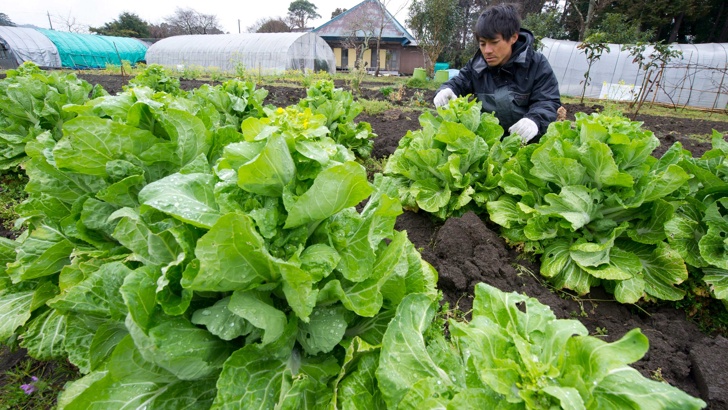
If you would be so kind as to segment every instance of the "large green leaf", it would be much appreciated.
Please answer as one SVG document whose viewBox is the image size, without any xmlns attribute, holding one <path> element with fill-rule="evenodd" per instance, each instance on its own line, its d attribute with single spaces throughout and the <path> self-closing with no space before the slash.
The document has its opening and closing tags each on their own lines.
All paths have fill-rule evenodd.
<svg viewBox="0 0 728 410">
<path fill-rule="evenodd" d="M 347 347 L 345 357 L 339 375 L 333 385 L 334 395 L 331 405 L 341 409 L 354 410 L 365 410 L 375 408 L 382 408 L 386 406 L 381 396 L 381 392 L 378 387 L 375 374 L 379 360 L 379 348 L 368 344 L 360 339 L 355 337 Z"/>
<path fill-rule="evenodd" d="M 70 262 L 70 254 L 74 246 L 59 229 L 46 225 L 42 225 L 31 232 L 17 248 L 17 260 L 7 265 L 7 274 L 16 282 L 22 280 L 44 277 L 59 272 L 62 267 Z"/>
<path fill-rule="evenodd" d="M 218 391 L 212 409 L 237 409 L 241 408 L 264 409 L 276 407 L 288 409 L 306 409 L 323 408 L 331 399 L 331 392 L 326 384 L 338 374 L 340 367 L 330 355 L 321 358 L 304 356 L 292 351 L 297 326 L 296 319 L 289 321 L 280 338 L 271 344 L 264 346 L 250 344 L 234 352 L 225 363 L 217 383 Z"/>
<path fill-rule="evenodd" d="M 724 269 L 709 267 L 703 268 L 703 281 L 708 284 L 715 298 L 720 299 L 724 301 L 728 300 L 728 270 Z"/>
<path fill-rule="evenodd" d="M 58 409 L 95 409 L 102 410 L 140 408 L 161 409 L 196 409 L 209 408 L 215 395 L 215 378 L 209 378 L 192 381 L 180 380 L 165 370 L 146 361 L 134 345 L 130 337 L 126 337 L 116 347 L 110 360 L 109 370 L 93 372 L 83 378 L 73 382 L 61 395 L 58 400 Z"/>
<path fill-rule="evenodd" d="M 307 353 L 311 355 L 315 355 L 321 353 L 329 353 L 341 342 L 347 329 L 346 310 L 342 305 L 332 305 L 330 306 L 315 307 L 308 323 L 299 323 L 299 327 L 297 339 Z"/>
<path fill-rule="evenodd" d="M 198 227 L 210 229 L 221 216 L 215 199 L 214 188 L 215 177 L 209 174 L 181 174 L 177 173 L 146 185 L 139 193 L 139 201 L 143 204 L 155 208 L 180 220 Z"/>
<path fill-rule="evenodd" d="M 665 300 L 681 300 L 686 292 L 676 286 L 688 278 L 688 272 L 685 263 L 678 253 L 670 247 L 667 243 L 663 242 L 655 246 L 640 244 L 630 241 L 619 241 L 618 246 L 625 251 L 633 253 L 640 258 L 643 268 L 643 277 L 645 284 L 645 292 L 653 296 Z"/>
<path fill-rule="evenodd" d="M 612 151 L 608 145 L 602 142 L 594 140 L 590 140 L 583 146 L 586 150 L 587 154 L 582 157 L 582 163 L 586 168 L 586 172 L 594 186 L 600 189 L 610 186 L 629 187 L 633 185 L 634 181 L 631 175 L 624 172 L 620 172 L 619 168 L 613 157 Z"/>
<path fill-rule="evenodd" d="M 262 195 L 278 197 L 283 193 L 283 189 L 294 177 L 296 173 L 296 167 L 286 142 L 282 136 L 274 135 L 269 138 L 265 146 L 256 157 L 241 166 L 237 169 L 238 179 L 238 185 L 243 189 L 250 192 Z"/>
<path fill-rule="evenodd" d="M 216 376 L 219 372 L 224 362 L 232 351 L 231 347 L 205 330 L 193 325 L 188 319 L 179 316 L 169 317 L 159 316 L 156 324 L 145 331 L 137 326 L 130 314 L 125 322 L 136 347 L 141 355 L 146 361 L 162 368 L 182 380 L 198 380 Z"/>
<path fill-rule="evenodd" d="M 434 316 L 433 300 L 429 296 L 422 294 L 412 294 L 405 297 L 397 308 L 397 314 L 389 325 L 384 337 L 379 365 L 376 374 L 383 397 L 388 407 L 395 408 L 407 392 L 419 379 L 428 378 L 447 384 L 453 383 L 446 371 L 437 366 L 428 353 L 422 333 L 429 327 Z"/>
<path fill-rule="evenodd" d="M 651 244 L 655 245 L 667 239 L 665 231 L 667 222 L 672 218 L 674 211 L 673 205 L 662 199 L 658 199 L 650 203 L 650 206 L 644 208 L 645 218 L 635 221 L 634 226 L 630 228 L 627 232 L 630 238 L 640 243 Z"/>
<path fill-rule="evenodd" d="M 705 205 L 701 202 L 688 198 L 665 224 L 664 229 L 668 242 L 675 250 L 679 252 L 687 264 L 696 267 L 703 267 L 708 265 L 701 253 L 699 246 L 700 241 L 707 231 L 707 227 L 701 222 L 705 211 Z"/>
<path fill-rule="evenodd" d="M 121 286 L 125 278 L 131 271 L 128 267 L 119 262 L 111 262 L 103 265 L 89 276 L 74 286 L 66 290 L 56 297 L 48 301 L 48 305 L 64 313 L 86 314 L 116 319 L 121 319 L 128 313 L 120 292 Z"/>
<path fill-rule="evenodd" d="M 665 409 L 669 408 L 690 410 L 705 408 L 706 403 L 700 399 L 692 397 L 666 383 L 647 379 L 642 376 L 637 370 L 627 367 L 623 367 L 611 371 L 609 375 L 602 380 L 594 391 L 594 407 L 599 409 L 618 410 L 627 408 L 648 409 Z"/>
<path fill-rule="evenodd" d="M 377 257 L 377 252 L 383 240 L 392 236 L 397 216 L 403 212 L 399 202 L 383 194 L 378 202 L 360 214 L 353 212 L 342 212 L 333 216 L 330 220 L 329 226 L 336 228 L 327 233 L 340 258 L 337 268 L 348 281 L 360 282 L 370 277 Z M 372 197 L 371 201 L 375 201 Z"/>
<path fill-rule="evenodd" d="M 184 250 L 174 234 L 168 227 L 173 224 L 168 224 L 155 226 L 146 222 L 136 209 L 128 208 L 122 208 L 111 215 L 110 220 L 119 219 L 113 234 L 113 237 L 132 252 L 135 259 L 150 265 L 165 265 L 177 259 L 178 255 Z"/>
<path fill-rule="evenodd" d="M 202 121 L 191 113 L 183 110 L 169 108 L 162 117 L 162 122 L 167 133 L 172 141 L 176 146 L 176 152 L 180 167 L 187 165 L 195 159 L 201 154 L 207 154 L 211 146 L 211 137 L 209 132 Z"/>
<path fill-rule="evenodd" d="M 355 162 L 351 161 L 342 164 L 333 166 L 320 172 L 314 181 L 313 185 L 291 205 L 287 207 L 288 215 L 284 228 L 294 228 L 308 223 L 320 221 L 340 211 L 345 208 L 354 206 L 358 204 L 372 193 L 373 189 L 367 180 L 365 168 Z"/>
<path fill-rule="evenodd" d="M 253 325 L 242 317 L 236 314 L 228 308 L 231 297 L 227 297 L 217 301 L 214 305 L 197 310 L 193 314 L 191 320 L 193 324 L 205 326 L 210 333 L 224 340 L 230 341 L 238 337 L 249 334 L 253 329 Z"/>
<path fill-rule="evenodd" d="M 43 313 L 28 323 L 28 329 L 24 332 L 23 339 L 21 346 L 27 349 L 30 355 L 39 360 L 61 359 L 65 354 L 66 317 L 56 310 L 48 310 Z"/>
<path fill-rule="evenodd" d="M 231 213 L 219 218 L 215 225 L 204 235 L 200 239 L 195 250 L 195 254 L 199 260 L 199 272 L 194 272 L 188 268 L 189 274 L 185 274 L 182 284 L 186 288 L 198 291 L 229 291 L 248 288 L 254 285 L 267 282 L 275 282 L 279 280 L 281 274 L 276 266 L 280 261 L 269 254 L 265 240 L 257 233 L 252 219 L 247 215 Z"/>
<path fill-rule="evenodd" d="M 535 208 L 541 215 L 556 215 L 560 216 L 570 223 L 573 230 L 578 230 L 593 220 L 600 217 L 599 210 L 599 205 L 600 194 L 596 191 L 582 185 L 564 186 L 558 194 L 546 194 L 544 198 L 549 204 Z"/>
<path fill-rule="evenodd" d="M 556 139 L 548 139 L 532 153 L 531 160 L 534 166 L 531 170 L 532 175 L 543 180 L 556 183 L 559 187 L 574 186 L 579 186 L 585 182 L 586 172 L 586 168 L 575 159 L 566 157 L 560 141 Z"/>
<path fill-rule="evenodd" d="M 107 176 L 106 165 L 108 161 L 124 158 L 125 154 L 136 158 L 160 141 L 147 130 L 143 130 L 107 119 L 95 117 L 78 117 L 64 124 L 64 136 L 56 145 L 53 151 L 53 155 L 59 169 L 67 169 L 88 175 Z"/>
<path fill-rule="evenodd" d="M 31 316 L 31 305 L 33 298 L 34 291 L 27 291 L 15 293 L 7 293 L 0 295 L 0 340 L 5 340 L 14 334 L 16 329 L 26 323 Z"/>
<path fill-rule="evenodd" d="M 704 222 L 708 228 L 706 234 L 700 239 L 699 246 L 701 254 L 707 262 L 721 269 L 728 269 L 728 198 L 724 198 L 714 202 L 708 207 L 705 212 Z"/>
<path fill-rule="evenodd" d="M 273 306 L 270 300 L 266 300 L 266 295 L 255 291 L 236 291 L 232 295 L 227 308 L 236 315 L 244 319 L 256 327 L 264 331 L 261 343 L 265 345 L 277 340 L 283 335 L 287 322 L 285 314 L 281 311 Z"/>
</svg>

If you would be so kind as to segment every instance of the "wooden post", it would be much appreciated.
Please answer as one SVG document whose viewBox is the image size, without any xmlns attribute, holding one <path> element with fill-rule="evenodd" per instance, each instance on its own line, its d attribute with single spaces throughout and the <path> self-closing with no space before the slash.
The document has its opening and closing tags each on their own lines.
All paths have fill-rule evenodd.
<svg viewBox="0 0 728 410">
<path fill-rule="evenodd" d="M 119 59 L 120 65 L 120 69 L 122 78 L 125 77 L 123 62 L 121 58 L 117 47 L 115 42 L 113 42 L 117 55 L 117 56 Z"/>
</svg>

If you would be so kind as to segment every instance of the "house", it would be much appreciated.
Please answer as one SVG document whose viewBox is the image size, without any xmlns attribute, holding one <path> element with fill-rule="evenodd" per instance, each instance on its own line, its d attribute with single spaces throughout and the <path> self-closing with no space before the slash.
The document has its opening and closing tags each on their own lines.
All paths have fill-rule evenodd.
<svg viewBox="0 0 728 410">
<path fill-rule="evenodd" d="M 325 40 L 334 51 L 337 70 L 348 70 L 362 63 L 370 72 L 378 68 L 382 72 L 411 75 L 416 67 L 424 67 L 425 56 L 421 48 L 417 46 L 416 40 L 389 12 L 378 0 L 365 0 L 324 24 L 312 30 Z M 377 54 L 377 41 L 380 37 L 379 51 Z"/>
</svg>

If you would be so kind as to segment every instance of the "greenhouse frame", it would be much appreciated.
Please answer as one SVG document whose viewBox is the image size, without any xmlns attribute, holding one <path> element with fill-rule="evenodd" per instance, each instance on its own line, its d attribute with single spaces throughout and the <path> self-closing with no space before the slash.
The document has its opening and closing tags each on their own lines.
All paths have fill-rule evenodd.
<svg viewBox="0 0 728 410">
<path fill-rule="evenodd" d="M 0 64 L 5 68 L 14 68 L 26 61 L 30 61 L 44 68 L 60 68 L 81 69 L 106 68 L 107 64 L 116 65 L 121 65 L 122 61 L 128 61 L 133 65 L 144 60 L 147 48 L 146 43 L 133 38 L 74 33 L 51 30 L 15 27 L 0 27 Z"/>
<path fill-rule="evenodd" d="M 632 55 L 619 44 L 608 44 L 609 50 L 605 50 L 589 69 L 585 52 L 577 47 L 579 42 L 543 38 L 541 52 L 546 56 L 556 75 L 561 95 L 581 96 L 584 91 L 584 97 L 617 100 L 634 100 L 639 92 L 645 77 L 645 70 L 640 68 Z M 656 79 L 644 101 L 661 103 L 673 106 L 686 106 L 713 109 L 726 109 L 728 102 L 728 43 L 706 43 L 704 44 L 670 44 L 671 49 L 680 51 L 682 55 L 669 61 L 665 66 L 661 76 L 657 75 L 659 65 L 648 79 Z M 648 58 L 656 48 L 648 45 L 642 54 Z M 585 74 L 589 70 L 589 82 L 584 90 Z"/>
<path fill-rule="evenodd" d="M 288 70 L 335 72 L 336 62 L 332 48 L 316 33 L 306 32 L 304 33 L 255 33 L 204 35 L 188 35 L 165 38 L 155 43 L 147 49 L 146 60 L 148 64 L 157 64 L 167 67 L 180 68 L 184 67 L 207 68 L 215 68 L 225 72 L 233 72 L 243 69 L 260 75 L 279 74 Z"/>
</svg>

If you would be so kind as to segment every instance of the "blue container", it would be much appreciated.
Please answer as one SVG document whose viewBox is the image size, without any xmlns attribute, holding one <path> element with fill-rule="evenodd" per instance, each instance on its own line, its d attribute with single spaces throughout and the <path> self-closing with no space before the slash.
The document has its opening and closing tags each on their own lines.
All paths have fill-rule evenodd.
<svg viewBox="0 0 728 410">
<path fill-rule="evenodd" d="M 441 63 L 435 63 L 434 66 L 434 71 L 445 70 L 449 69 L 449 63 L 443 62 L 439 62 Z"/>
</svg>

